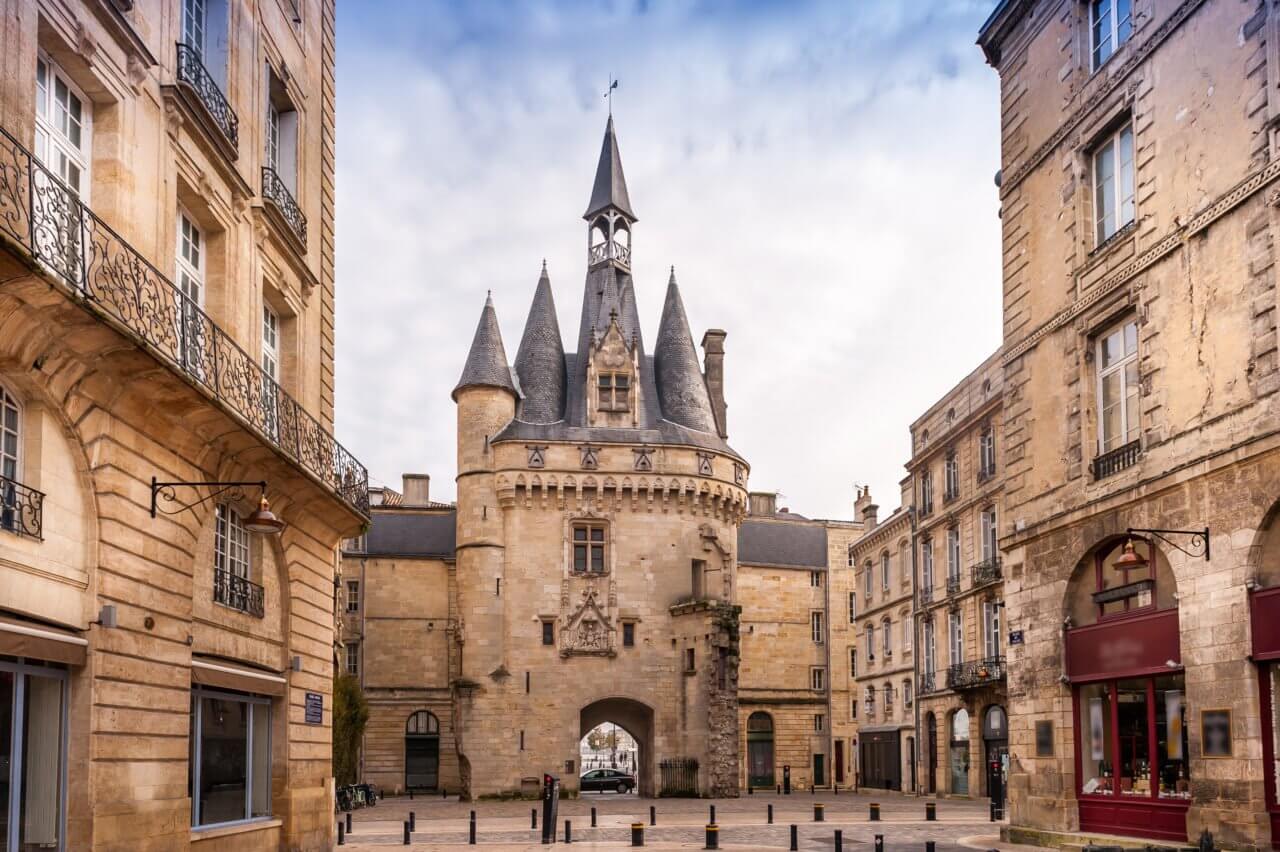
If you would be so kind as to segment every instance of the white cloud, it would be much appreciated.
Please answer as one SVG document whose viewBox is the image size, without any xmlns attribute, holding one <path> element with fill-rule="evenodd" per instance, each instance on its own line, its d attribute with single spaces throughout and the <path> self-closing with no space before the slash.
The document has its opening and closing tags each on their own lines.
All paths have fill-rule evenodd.
<svg viewBox="0 0 1280 852">
<path fill-rule="evenodd" d="M 614 106 L 622 154 L 636 213 L 635 272 L 646 341 L 655 337 L 668 265 L 675 264 L 696 338 L 707 327 L 726 328 L 730 442 L 753 464 L 752 488 L 782 490 L 795 511 L 817 516 L 849 516 L 854 482 L 870 483 L 885 512 L 897 504 L 911 421 L 997 347 L 1000 333 L 999 227 L 992 176 L 999 162 L 998 80 L 972 43 L 990 2 L 862 3 L 425 3 L 413 14 L 377 3 L 345 8 L 339 32 L 338 259 L 338 435 L 380 481 L 395 485 L 402 470 L 430 472 L 437 500 L 453 497 L 455 410 L 451 398 L 487 289 L 493 291 L 509 357 L 514 356 L 542 259 L 547 257 L 567 348 L 575 340 L 585 264 L 585 209 L 604 125 L 603 91 L 610 72 L 621 80 Z"/>
</svg>

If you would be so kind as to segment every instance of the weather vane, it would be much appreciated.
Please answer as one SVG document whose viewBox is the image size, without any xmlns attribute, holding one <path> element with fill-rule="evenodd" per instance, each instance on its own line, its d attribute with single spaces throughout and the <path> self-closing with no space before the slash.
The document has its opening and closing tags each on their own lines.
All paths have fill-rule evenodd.
<svg viewBox="0 0 1280 852">
<path fill-rule="evenodd" d="M 604 96 L 608 102 L 608 109 L 610 118 L 612 114 L 612 106 L 611 97 L 612 91 L 618 87 L 618 80 L 610 76 L 610 82 Z"/>
</svg>

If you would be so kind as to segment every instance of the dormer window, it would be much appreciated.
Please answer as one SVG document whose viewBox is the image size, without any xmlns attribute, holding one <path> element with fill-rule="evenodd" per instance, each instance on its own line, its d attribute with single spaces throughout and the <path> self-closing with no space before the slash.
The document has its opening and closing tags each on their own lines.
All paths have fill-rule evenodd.
<svg viewBox="0 0 1280 852">
<path fill-rule="evenodd" d="M 598 378 L 598 389 L 599 393 L 598 408 L 601 411 L 625 412 L 630 410 L 631 376 L 626 373 L 601 373 Z"/>
</svg>

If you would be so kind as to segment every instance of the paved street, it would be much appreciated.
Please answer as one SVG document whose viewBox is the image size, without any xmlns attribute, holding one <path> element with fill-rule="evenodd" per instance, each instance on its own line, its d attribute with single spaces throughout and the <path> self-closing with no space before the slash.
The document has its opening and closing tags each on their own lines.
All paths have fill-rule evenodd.
<svg viewBox="0 0 1280 852">
<path fill-rule="evenodd" d="M 937 852 L 959 852 L 966 849 L 1017 849 L 997 841 L 997 826 L 989 822 L 986 801 L 938 800 L 938 821 L 925 822 L 925 799 L 828 792 L 817 795 L 755 795 L 732 799 L 640 799 L 630 796 L 588 794 L 585 798 L 560 802 L 558 836 L 562 841 L 564 820 L 571 820 L 573 841 L 587 849 L 629 847 L 631 822 L 644 822 L 646 848 L 702 848 L 710 806 L 715 805 L 721 849 L 788 849 L 790 824 L 797 826 L 801 850 L 833 850 L 835 829 L 843 831 L 844 848 L 872 852 L 876 833 L 885 835 L 885 852 L 922 852 L 925 841 L 935 840 Z M 353 813 L 353 831 L 346 845 L 354 851 L 403 845 L 403 822 L 413 810 L 416 822 L 411 850 L 467 849 L 469 813 L 477 811 L 477 845 L 503 845 L 513 849 L 540 848 L 540 831 L 531 830 L 530 814 L 538 802 L 520 801 L 466 803 L 457 800 L 418 796 L 385 800 L 377 806 Z M 881 822 L 868 821 L 869 804 L 874 801 L 881 804 Z M 823 803 L 826 819 L 822 824 L 813 821 L 813 804 Z M 649 805 L 656 807 L 656 825 L 649 826 Z M 774 825 L 767 824 L 767 806 L 774 805 Z M 596 808 L 597 827 L 591 828 L 591 808 Z"/>
</svg>

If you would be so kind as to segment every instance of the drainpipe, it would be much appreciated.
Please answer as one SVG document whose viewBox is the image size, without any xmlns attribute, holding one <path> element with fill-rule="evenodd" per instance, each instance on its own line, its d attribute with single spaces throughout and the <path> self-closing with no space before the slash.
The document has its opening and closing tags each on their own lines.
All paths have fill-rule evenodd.
<svg viewBox="0 0 1280 852">
<path fill-rule="evenodd" d="M 923 654 L 922 637 L 916 629 L 919 606 L 917 575 L 917 553 L 918 525 L 914 504 L 907 510 L 911 527 L 912 572 L 911 577 L 913 607 L 912 612 L 912 627 L 915 651 L 913 655 L 913 670 L 914 738 L 916 746 L 913 758 L 915 762 L 912 774 L 914 782 L 912 793 L 919 796 L 921 774 L 920 770 L 922 750 L 921 723 L 919 687 L 920 661 Z"/>
<path fill-rule="evenodd" d="M 830 550 L 829 550 L 826 582 L 824 584 L 824 616 L 826 620 L 825 665 L 826 676 L 824 680 L 828 723 L 826 729 L 826 753 L 831 785 L 835 785 L 836 769 L 834 762 L 834 721 L 835 717 L 832 700 L 832 675 L 831 648 L 833 637 L 833 623 L 830 606 L 830 595 L 833 570 L 830 564 Z"/>
</svg>

